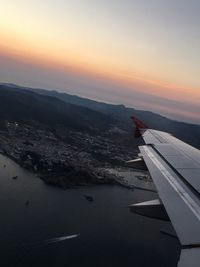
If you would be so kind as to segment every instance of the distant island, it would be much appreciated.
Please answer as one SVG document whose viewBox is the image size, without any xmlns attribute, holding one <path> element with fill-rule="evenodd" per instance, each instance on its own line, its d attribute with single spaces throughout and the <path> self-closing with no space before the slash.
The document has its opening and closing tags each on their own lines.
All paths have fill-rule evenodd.
<svg viewBox="0 0 200 267">
<path fill-rule="evenodd" d="M 37 173 L 45 182 L 65 188 L 70 188 L 76 186 L 91 184 L 120 184 L 124 186 L 128 186 L 122 178 L 107 171 L 110 168 L 121 167 L 125 168 L 124 162 L 137 156 L 138 151 L 137 147 L 141 140 L 133 138 L 133 126 L 130 120 L 130 116 L 134 114 L 144 121 L 151 127 L 171 132 L 180 138 L 198 147 L 200 146 L 199 133 L 200 135 L 200 126 L 174 121 L 148 111 L 143 111 L 127 108 L 122 105 L 114 105 L 98 102 L 92 100 L 53 91 L 20 87 L 16 85 L 8 84 L 0 84 L 0 152 L 14 160 L 23 167 Z"/>
</svg>

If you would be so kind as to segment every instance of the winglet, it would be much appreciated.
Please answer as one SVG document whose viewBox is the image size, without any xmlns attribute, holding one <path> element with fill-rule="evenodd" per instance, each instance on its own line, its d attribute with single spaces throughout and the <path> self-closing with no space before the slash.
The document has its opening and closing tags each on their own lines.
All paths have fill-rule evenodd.
<svg viewBox="0 0 200 267">
<path fill-rule="evenodd" d="M 146 125 L 137 118 L 135 116 L 131 116 L 131 118 L 133 121 L 136 127 L 135 129 L 134 136 L 135 138 L 139 138 L 141 135 L 141 134 L 140 130 L 142 129 L 146 130 L 144 129 L 148 129 L 148 126 Z"/>
<path fill-rule="evenodd" d="M 137 118 L 135 116 L 131 116 L 131 118 L 133 121 L 137 129 L 148 129 L 148 126 L 146 125 Z"/>
</svg>

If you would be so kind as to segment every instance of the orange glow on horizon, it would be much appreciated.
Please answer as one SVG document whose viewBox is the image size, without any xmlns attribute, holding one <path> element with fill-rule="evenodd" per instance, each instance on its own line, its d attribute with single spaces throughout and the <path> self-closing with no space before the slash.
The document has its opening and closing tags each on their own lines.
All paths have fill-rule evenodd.
<svg viewBox="0 0 200 267">
<path fill-rule="evenodd" d="M 137 86 L 140 88 L 140 92 L 146 92 L 146 93 L 158 96 L 164 97 L 167 99 L 178 100 L 194 102 L 199 103 L 200 95 L 200 88 L 188 88 L 176 85 L 177 84 L 172 84 L 161 81 L 156 80 L 152 80 L 148 78 L 142 77 L 135 75 L 119 75 L 118 78 L 121 82 L 121 85 L 134 86 L 132 87 Z"/>
<path fill-rule="evenodd" d="M 200 88 L 187 88 L 148 77 L 144 75 L 128 73 L 119 67 L 106 64 L 98 64 L 98 62 L 88 62 L 86 57 L 78 55 L 75 50 L 63 55 L 64 51 L 58 51 L 57 49 L 46 44 L 44 50 L 44 44 L 39 44 L 25 41 L 14 35 L 7 35 L 4 31 L 0 30 L 2 38 L 0 42 L 0 54 L 1 54 L 16 60 L 27 63 L 42 66 L 49 69 L 53 69 L 64 72 L 69 71 L 80 75 L 84 75 L 93 79 L 101 79 L 132 90 L 138 91 L 152 95 L 163 97 L 167 99 L 177 100 L 198 103 L 200 98 Z"/>
</svg>

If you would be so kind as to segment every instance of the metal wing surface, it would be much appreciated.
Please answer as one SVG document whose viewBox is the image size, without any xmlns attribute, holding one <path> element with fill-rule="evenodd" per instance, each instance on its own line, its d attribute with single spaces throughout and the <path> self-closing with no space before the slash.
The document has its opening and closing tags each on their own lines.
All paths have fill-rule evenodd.
<svg viewBox="0 0 200 267">
<path fill-rule="evenodd" d="M 134 121 L 142 136 L 146 144 L 146 145 L 138 147 L 145 162 L 156 187 L 160 198 L 172 223 L 183 248 L 180 259 L 179 266 L 200 266 L 200 151 L 165 132 L 149 129 L 146 128 L 141 122 L 134 118 Z M 188 261 L 190 265 L 186 262 Z"/>
</svg>

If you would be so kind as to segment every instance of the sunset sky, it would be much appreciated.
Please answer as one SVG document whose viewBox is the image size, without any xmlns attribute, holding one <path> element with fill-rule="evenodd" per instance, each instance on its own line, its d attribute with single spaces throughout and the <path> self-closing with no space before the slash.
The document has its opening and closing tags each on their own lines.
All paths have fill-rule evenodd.
<svg viewBox="0 0 200 267">
<path fill-rule="evenodd" d="M 20 85 L 59 90 L 107 102 L 124 104 L 131 107 L 153 111 L 175 119 L 196 123 L 200 123 L 200 4 L 200 0 L 63 0 L 50 0 L 46 1 L 36 0 L 0 0 L 0 82 L 16 83 Z"/>
</svg>

